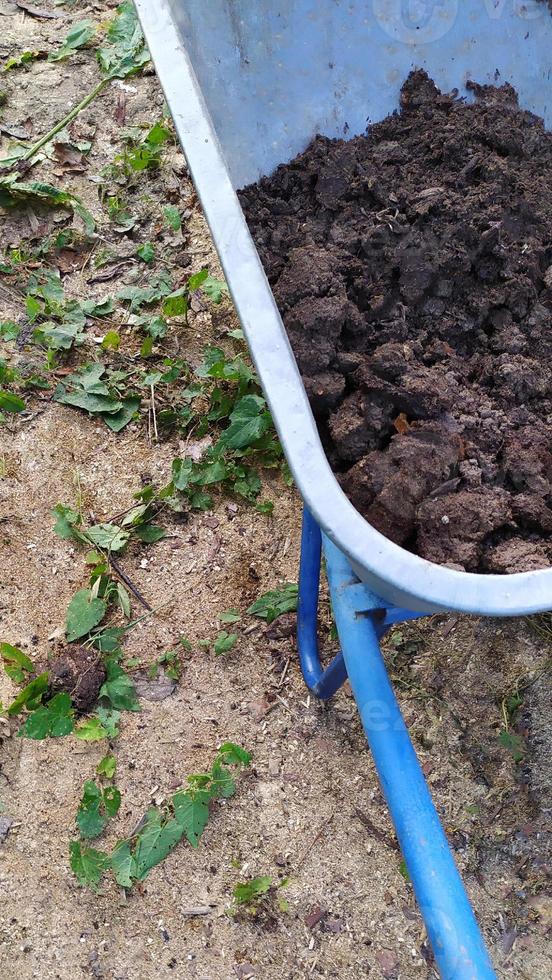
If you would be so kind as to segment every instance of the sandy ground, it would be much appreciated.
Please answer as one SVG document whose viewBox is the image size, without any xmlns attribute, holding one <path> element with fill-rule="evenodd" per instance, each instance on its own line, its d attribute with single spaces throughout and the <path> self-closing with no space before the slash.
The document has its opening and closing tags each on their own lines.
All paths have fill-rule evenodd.
<svg viewBox="0 0 552 980">
<path fill-rule="evenodd" d="M 264 590 L 296 579 L 300 501 L 278 475 L 268 473 L 264 495 L 276 503 L 271 519 L 240 502 L 222 498 L 212 512 L 164 522 L 170 536 L 156 545 L 129 548 L 123 568 L 158 612 L 129 634 L 124 653 L 146 666 L 185 635 L 191 643 L 178 688 L 164 701 L 141 700 L 141 713 L 124 715 L 115 750 L 123 804 L 106 844 L 128 833 L 151 803 L 166 800 L 186 775 L 207 766 L 221 740 L 234 739 L 254 753 L 252 767 L 239 777 L 237 796 L 216 808 L 197 851 L 183 843 L 129 895 L 109 881 L 98 895 L 80 887 L 68 867 L 68 848 L 83 782 L 92 776 L 106 744 L 85 745 L 72 737 L 35 742 L 16 738 L 17 725 L 0 719 L 0 814 L 13 822 L 0 847 L 0 973 L 4 980 L 73 980 L 84 975 L 119 980 L 343 977 L 411 980 L 435 976 L 411 885 L 404 877 L 388 817 L 350 692 L 346 688 L 326 707 L 308 697 L 299 672 L 291 623 L 243 631 L 233 652 L 219 659 L 199 643 L 216 635 L 218 613 L 233 607 L 243 611 Z M 550 863 L 552 794 L 549 765 L 552 732 L 550 665 L 552 634 L 548 622 L 493 622 L 443 616 L 396 631 L 387 644 L 390 670 L 426 774 L 500 977 L 544 980 L 552 975 Z M 51 635 L 63 624 L 69 598 L 88 581 L 82 552 L 53 535 L 51 509 L 57 502 L 72 503 L 79 486 L 86 509 L 102 521 L 128 506 L 143 477 L 162 484 L 179 449 L 177 442 L 151 443 L 146 425 L 134 424 L 115 436 L 102 424 L 43 396 L 29 399 L 29 413 L 0 429 L 0 639 L 20 646 L 37 659 L 46 656 Z M 92 52 L 84 51 L 57 65 L 41 61 L 2 80 L 9 97 L 2 122 L 38 137 L 91 88 L 97 76 Z M 63 186 L 81 195 L 100 220 L 100 235 L 110 237 L 92 177 L 118 152 L 116 110 L 124 93 L 127 126 L 157 120 L 164 100 L 151 73 L 112 87 L 80 117 L 83 126 L 96 126 L 87 172 L 63 177 Z M 206 263 L 216 273 L 216 258 L 179 154 L 170 150 L 155 187 L 142 194 L 134 245 L 147 238 L 152 200 L 173 200 L 187 215 L 183 244 L 172 248 L 173 262 L 184 247 L 195 270 Z M 6 0 L 0 0 L 1 55 L 58 43 L 71 22 L 86 16 L 105 21 L 113 3 L 59 7 L 41 0 L 40 8 L 64 14 L 64 21 L 34 18 Z M 236 882 L 262 873 L 291 879 L 285 892 L 290 908 L 257 923 L 227 915 Z M 192 359 L 201 345 L 237 324 L 229 304 L 197 314 L 166 343 Z M 518 689 L 523 697 L 516 728 L 525 751 L 519 764 L 498 740 L 504 699 Z M 116 292 L 120 282 L 89 286 L 87 269 L 66 276 L 66 292 L 76 296 Z M 15 244 L 30 234 L 26 216 L 3 214 L 4 242 Z M 22 306 L 2 288 L 0 317 L 21 318 Z M 0 696 L 6 703 L 16 690 L 2 674 Z"/>
</svg>

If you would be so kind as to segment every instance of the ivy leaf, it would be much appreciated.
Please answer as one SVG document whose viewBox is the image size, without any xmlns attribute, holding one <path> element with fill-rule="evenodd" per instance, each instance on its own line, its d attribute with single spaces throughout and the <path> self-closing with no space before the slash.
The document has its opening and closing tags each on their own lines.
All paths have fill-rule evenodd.
<svg viewBox="0 0 552 980">
<path fill-rule="evenodd" d="M 68 642 L 72 642 L 86 635 L 101 622 L 107 611 L 107 603 L 98 597 L 92 598 L 90 589 L 80 589 L 73 597 L 68 605 L 66 624 L 66 635 Z"/>
<path fill-rule="evenodd" d="M 125 531 L 116 525 L 107 523 L 101 523 L 86 530 L 86 536 L 97 546 L 112 552 L 121 551 L 125 546 L 130 536 L 129 532 Z"/>
<path fill-rule="evenodd" d="M 136 862 L 131 850 L 129 841 L 123 841 L 114 848 L 111 858 L 111 867 L 116 880 L 121 887 L 130 888 L 137 876 Z"/>
<path fill-rule="evenodd" d="M 113 818 L 118 812 L 121 802 L 121 793 L 116 787 L 108 786 L 103 791 L 102 798 L 106 813 L 109 818 Z"/>
<path fill-rule="evenodd" d="M 166 536 L 166 531 L 161 527 L 151 524 L 144 524 L 135 529 L 135 535 L 139 540 L 145 543 L 154 543 L 162 539 Z"/>
<path fill-rule="evenodd" d="M 0 324 L 0 338 L 6 342 L 14 340 L 18 337 L 21 330 L 20 326 L 13 321 L 2 321 Z"/>
<path fill-rule="evenodd" d="M 0 177 L 0 207 L 12 207 L 20 201 L 26 202 L 34 198 L 52 206 L 70 207 L 83 221 L 86 230 L 90 235 L 95 229 L 95 223 L 92 215 L 84 206 L 78 198 L 70 193 L 40 181 L 19 181 L 17 171 L 8 175 Z"/>
<path fill-rule="evenodd" d="M 148 813 L 146 823 L 139 835 L 135 851 L 136 873 L 137 880 L 143 880 L 152 868 L 163 861 L 181 839 L 185 831 L 183 827 L 175 818 L 164 822 L 159 809 L 151 808 Z"/>
<path fill-rule="evenodd" d="M 180 230 L 182 225 L 180 213 L 178 209 L 173 205 L 167 205 L 163 210 L 164 217 L 167 224 L 175 231 Z"/>
<path fill-rule="evenodd" d="M 9 716 L 17 715 L 24 706 L 30 710 L 32 710 L 38 706 L 49 685 L 49 674 L 45 672 L 30 682 L 19 694 L 10 705 L 7 710 Z"/>
<path fill-rule="evenodd" d="M 24 411 L 26 407 L 24 400 L 13 394 L 7 391 L 0 389 L 0 411 L 12 413 L 18 413 Z"/>
<path fill-rule="evenodd" d="M 175 814 L 175 818 L 192 847 L 197 848 L 201 836 L 209 818 L 209 808 L 205 797 L 209 798 L 209 794 L 201 793 L 193 794 L 186 790 L 182 790 L 176 793 L 172 798 Z"/>
<path fill-rule="evenodd" d="M 56 520 L 54 531 L 59 537 L 65 540 L 69 540 L 75 537 L 80 541 L 82 538 L 77 529 L 81 522 L 80 514 L 70 507 L 62 504 L 58 504 L 53 508 L 52 513 Z"/>
<path fill-rule="evenodd" d="M 102 876 L 111 867 L 111 859 L 108 854 L 83 845 L 78 841 L 71 841 L 70 846 L 70 867 L 81 885 L 90 887 L 95 890 L 100 881 Z"/>
<path fill-rule="evenodd" d="M 99 811 L 102 801 L 102 792 L 93 781 L 89 780 L 84 783 L 83 794 L 76 817 L 77 826 L 81 837 L 86 838 L 93 838 L 101 834 L 107 822 L 107 817 Z"/>
<path fill-rule="evenodd" d="M 142 259 L 146 264 L 150 264 L 153 261 L 155 253 L 154 246 L 149 242 L 143 244 L 136 249 L 136 253 L 138 257 Z"/>
<path fill-rule="evenodd" d="M 229 291 L 228 287 L 225 281 L 217 279 L 209 275 L 207 275 L 202 285 L 202 290 L 213 303 L 218 304 L 221 302 L 223 295 L 228 295 Z"/>
<path fill-rule="evenodd" d="M 169 317 L 186 316 L 188 309 L 188 294 L 185 287 L 168 295 L 164 301 L 162 307 L 162 311 L 165 316 Z"/>
<path fill-rule="evenodd" d="M 225 742 L 220 747 L 217 754 L 222 758 L 227 765 L 234 765 L 247 766 L 251 761 L 252 757 L 251 753 L 234 743 L 230 742 Z"/>
<path fill-rule="evenodd" d="M 116 16 L 110 23 L 107 34 L 109 44 L 97 51 L 98 62 L 104 75 L 109 78 L 125 78 L 136 73 L 150 61 L 149 53 L 145 47 L 143 35 L 134 6 L 130 0 L 125 0 L 118 6 Z"/>
<path fill-rule="evenodd" d="M 31 673 L 34 669 L 33 663 L 21 650 L 6 643 L 0 643 L 0 656 L 4 662 L 4 669 L 6 673 L 14 682 L 20 684 L 25 682 L 25 674 Z"/>
<path fill-rule="evenodd" d="M 101 776 L 104 776 L 108 779 L 113 779 L 115 775 L 117 765 L 115 757 L 111 754 L 106 754 L 98 764 L 96 768 L 96 773 Z"/>
<path fill-rule="evenodd" d="M 118 725 L 120 718 L 120 711 L 100 706 L 97 710 L 97 714 L 110 739 L 116 738 L 119 734 Z"/>
<path fill-rule="evenodd" d="M 99 696 L 107 698 L 110 702 L 113 708 L 118 710 L 139 711 L 140 707 L 137 699 L 135 686 L 132 680 L 118 664 L 111 659 L 106 662 L 107 675 L 107 679 L 100 689 Z"/>
<path fill-rule="evenodd" d="M 226 631 L 222 630 L 217 636 L 213 648 L 216 655 L 220 655 L 230 651 L 236 645 L 238 638 L 238 634 L 230 634 Z"/>
<path fill-rule="evenodd" d="M 48 61 L 53 62 L 64 60 L 77 50 L 85 46 L 92 38 L 96 32 L 96 26 L 91 20 L 82 20 L 74 24 L 62 45 L 58 50 L 49 54 Z"/>
<path fill-rule="evenodd" d="M 118 433 L 131 421 L 138 410 L 140 405 L 140 398 L 133 397 L 129 397 L 122 400 L 122 407 L 115 413 L 110 413 L 103 416 L 105 424 L 113 431 Z"/>
<path fill-rule="evenodd" d="M 260 896 L 267 893 L 272 885 L 272 878 L 268 876 L 261 876 L 242 883 L 238 883 L 234 889 L 233 894 L 236 905 L 246 905 L 250 903 Z"/>
<path fill-rule="evenodd" d="M 265 593 L 248 608 L 247 613 L 264 620 L 270 624 L 277 618 L 284 613 L 296 611 L 298 599 L 298 585 L 294 583 L 287 583 L 280 589 L 272 590 Z"/>
<path fill-rule="evenodd" d="M 60 692 L 44 705 L 37 708 L 28 716 L 18 735 L 35 740 L 41 740 L 47 737 L 65 737 L 73 731 L 73 712 L 71 698 L 66 692 Z"/>
<path fill-rule="evenodd" d="M 227 611 L 220 613 L 218 617 L 221 623 L 230 624 L 234 624 L 241 621 L 241 616 L 237 610 L 232 609 Z"/>
<path fill-rule="evenodd" d="M 230 424 L 220 437 L 219 444 L 230 449 L 242 449 L 252 444 L 270 429 L 272 423 L 270 414 L 266 409 L 266 402 L 261 396 L 250 394 L 242 397 L 236 404 L 230 416 Z"/>
<path fill-rule="evenodd" d="M 115 816 L 119 809 L 121 801 L 121 794 L 115 787 L 109 786 L 102 790 L 93 780 L 86 780 L 83 789 L 83 794 L 76 817 L 76 821 L 81 837 L 86 838 L 91 838 L 101 835 L 109 819 Z"/>
<path fill-rule="evenodd" d="M 234 795 L 236 789 L 236 785 L 231 773 L 217 758 L 212 767 L 211 774 L 212 778 L 210 790 L 214 798 L 228 798 Z"/>
<path fill-rule="evenodd" d="M 76 738 L 85 741 L 98 741 L 107 738 L 109 734 L 107 730 L 98 717 L 91 717 L 83 722 L 76 728 L 74 733 Z"/>
</svg>

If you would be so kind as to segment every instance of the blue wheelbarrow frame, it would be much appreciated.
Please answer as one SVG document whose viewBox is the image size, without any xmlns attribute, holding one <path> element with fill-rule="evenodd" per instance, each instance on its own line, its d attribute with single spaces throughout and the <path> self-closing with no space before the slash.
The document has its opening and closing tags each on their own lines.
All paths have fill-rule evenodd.
<svg viewBox="0 0 552 980">
<path fill-rule="evenodd" d="M 440 972 L 445 980 L 480 980 L 495 976 L 385 670 L 379 647 L 379 639 L 391 624 L 438 611 L 455 610 L 491 616 L 517 616 L 552 609 L 552 569 L 503 576 L 463 573 L 428 562 L 390 542 L 367 523 L 344 496 L 328 464 L 286 333 L 235 191 L 292 158 L 318 132 L 337 137 L 352 136 L 397 108 L 399 88 L 412 67 L 424 67 L 443 89 L 464 91 L 467 78 L 490 84 L 509 82 L 517 88 L 522 106 L 552 122 L 552 19 L 547 3 L 523 0 L 135 0 L 150 50 L 284 450 L 304 504 L 297 643 L 307 686 L 319 697 L 328 698 L 349 678 Z M 321 547 L 323 546 L 333 609 L 342 651 L 326 669 L 321 668 L 315 635 Z"/>
</svg>

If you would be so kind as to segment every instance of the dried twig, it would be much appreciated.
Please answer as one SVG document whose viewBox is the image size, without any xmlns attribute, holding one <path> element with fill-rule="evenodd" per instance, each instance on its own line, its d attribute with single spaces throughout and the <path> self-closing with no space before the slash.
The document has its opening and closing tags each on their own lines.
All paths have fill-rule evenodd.
<svg viewBox="0 0 552 980">
<path fill-rule="evenodd" d="M 115 558 L 110 553 L 108 556 L 109 562 L 117 575 L 129 589 L 135 597 L 148 611 L 152 611 L 152 607 L 142 595 L 132 581 L 123 570 Z"/>
</svg>

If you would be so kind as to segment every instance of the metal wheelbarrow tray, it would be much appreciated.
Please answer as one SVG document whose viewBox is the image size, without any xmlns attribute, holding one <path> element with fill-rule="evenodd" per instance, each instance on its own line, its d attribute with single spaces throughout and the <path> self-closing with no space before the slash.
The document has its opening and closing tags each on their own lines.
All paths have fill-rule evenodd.
<svg viewBox="0 0 552 980">
<path fill-rule="evenodd" d="M 392 623 L 437 611 L 454 610 L 493 616 L 517 616 L 552 608 L 552 568 L 504 576 L 460 572 L 433 564 L 400 548 L 371 527 L 346 499 L 327 461 L 285 330 L 235 192 L 301 152 L 316 133 L 339 137 L 356 135 L 397 108 L 400 87 L 412 67 L 423 67 L 442 90 L 464 89 L 468 78 L 483 83 L 510 82 L 517 90 L 521 105 L 552 123 L 552 15 L 544 0 L 227 0 L 134 0 L 284 451 L 305 505 L 301 559 L 298 640 L 304 679 L 317 696 L 329 698 L 348 675 L 442 976 L 451 980 L 473 980 L 494 974 L 385 671 L 378 641 Z M 324 671 L 320 664 L 315 637 L 321 540 L 324 546 L 330 591 L 343 652 Z"/>
</svg>

